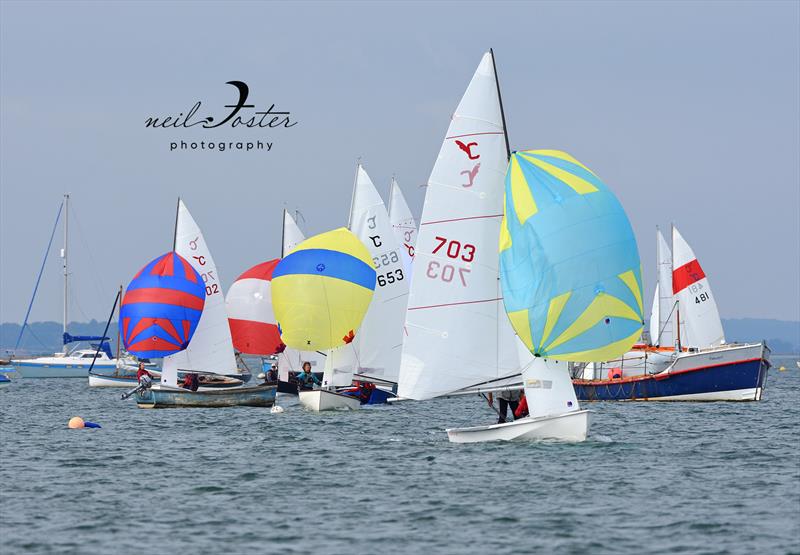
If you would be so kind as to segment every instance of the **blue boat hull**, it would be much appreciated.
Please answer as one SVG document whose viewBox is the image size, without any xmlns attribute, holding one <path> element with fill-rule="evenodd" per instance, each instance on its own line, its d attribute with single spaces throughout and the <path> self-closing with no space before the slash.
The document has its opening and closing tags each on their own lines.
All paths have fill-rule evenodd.
<svg viewBox="0 0 800 555">
<path fill-rule="evenodd" d="M 577 398 L 582 401 L 656 400 L 671 401 L 755 401 L 760 400 L 766 381 L 769 365 L 768 361 L 763 359 L 748 360 L 688 369 L 667 373 L 610 380 L 573 380 Z"/>
<path fill-rule="evenodd" d="M 155 386 L 135 394 L 137 405 L 141 408 L 213 408 L 239 406 L 270 407 L 274 405 L 277 389 L 275 384 L 247 387 L 227 388 L 193 391 L 176 388 L 167 388 Z"/>
</svg>

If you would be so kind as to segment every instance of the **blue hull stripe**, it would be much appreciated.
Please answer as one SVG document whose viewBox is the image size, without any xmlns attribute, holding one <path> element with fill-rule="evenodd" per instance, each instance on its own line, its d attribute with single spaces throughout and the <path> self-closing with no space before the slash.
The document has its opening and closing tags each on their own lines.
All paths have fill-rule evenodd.
<svg viewBox="0 0 800 555">
<path fill-rule="evenodd" d="M 590 384 L 578 379 L 575 383 L 575 391 L 578 399 L 583 401 L 628 400 L 702 394 L 758 388 L 763 388 L 767 374 L 768 364 L 761 360 L 754 360 L 741 363 L 721 365 L 680 372 L 658 380 L 653 377 L 632 381 L 598 380 Z"/>
</svg>

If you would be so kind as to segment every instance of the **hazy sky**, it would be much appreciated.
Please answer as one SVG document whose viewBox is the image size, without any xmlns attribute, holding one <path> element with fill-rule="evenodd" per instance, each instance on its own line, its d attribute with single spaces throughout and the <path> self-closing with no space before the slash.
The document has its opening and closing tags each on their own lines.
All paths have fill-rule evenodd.
<svg viewBox="0 0 800 555">
<path fill-rule="evenodd" d="M 77 223 L 72 244 L 76 320 L 107 317 L 117 284 L 128 282 L 143 264 L 171 248 L 176 196 L 182 195 L 212 249 L 225 286 L 249 266 L 279 254 L 281 209 L 301 209 L 309 235 L 346 224 L 356 160 L 359 156 L 382 193 L 395 173 L 417 215 L 422 207 L 424 188 L 452 113 L 485 49 L 495 48 L 512 149 L 562 148 L 592 168 L 620 196 L 638 236 L 649 300 L 655 273 L 655 226 L 675 223 L 694 249 L 710 279 L 723 317 L 800 318 L 800 10 L 798 2 L 619 2 L 380 4 L 356 3 L 59 3 L 0 2 L 0 322 L 22 320 L 62 193 L 71 191 Z M 298 124 L 290 129 L 145 129 L 146 117 L 176 115 L 202 100 L 201 115 L 221 116 L 236 94 L 228 80 L 246 81 L 256 107 L 287 111 Z M 272 152 L 169 152 L 169 142 L 180 139 L 273 141 Z M 60 319 L 61 294 L 58 257 L 54 248 L 31 320 Z"/>
</svg>

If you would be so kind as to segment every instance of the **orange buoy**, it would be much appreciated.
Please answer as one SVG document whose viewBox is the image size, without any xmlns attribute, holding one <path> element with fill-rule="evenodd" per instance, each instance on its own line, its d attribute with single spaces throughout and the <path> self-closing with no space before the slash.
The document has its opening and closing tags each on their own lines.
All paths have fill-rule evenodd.
<svg viewBox="0 0 800 555">
<path fill-rule="evenodd" d="M 71 429 L 77 429 L 84 428 L 85 424 L 83 419 L 78 416 L 74 416 L 76 417 L 71 418 L 68 423 L 68 427 Z"/>
</svg>

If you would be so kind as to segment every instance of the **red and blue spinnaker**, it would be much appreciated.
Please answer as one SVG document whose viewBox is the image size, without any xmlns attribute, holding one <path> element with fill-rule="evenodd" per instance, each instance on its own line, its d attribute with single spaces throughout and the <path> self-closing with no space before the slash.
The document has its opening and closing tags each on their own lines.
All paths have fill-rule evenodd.
<svg viewBox="0 0 800 555">
<path fill-rule="evenodd" d="M 148 263 L 131 281 L 122 300 L 119 325 L 125 349 L 141 358 L 159 358 L 174 354 L 187 348 L 200 320 L 205 303 L 206 291 L 202 278 L 189 262 L 172 250 Z"/>
</svg>

